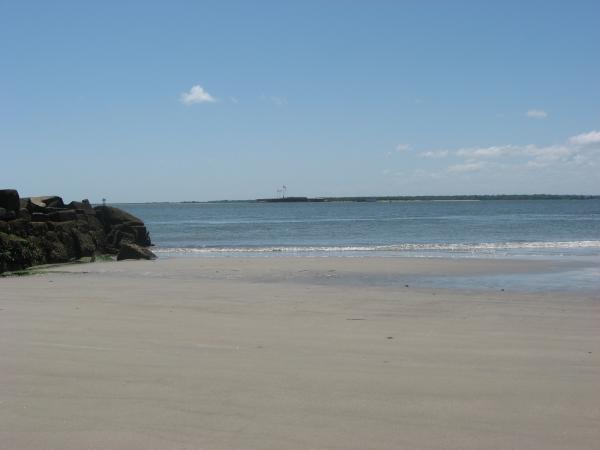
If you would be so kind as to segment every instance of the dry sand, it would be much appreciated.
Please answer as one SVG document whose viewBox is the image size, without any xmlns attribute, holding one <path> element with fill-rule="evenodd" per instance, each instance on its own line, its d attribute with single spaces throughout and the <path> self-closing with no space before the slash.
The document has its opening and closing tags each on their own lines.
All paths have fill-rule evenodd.
<svg viewBox="0 0 600 450">
<path fill-rule="evenodd" d="M 430 274 L 478 274 L 549 269 L 548 262 L 468 261 L 367 258 L 314 258 L 202 259 L 198 258 L 63 266 L 41 275 L 0 279 L 0 449 L 448 449 L 598 449 L 600 440 L 600 299 L 593 295 L 549 293 L 541 294 L 492 291 L 466 292 L 392 284 L 389 279 Z"/>
</svg>

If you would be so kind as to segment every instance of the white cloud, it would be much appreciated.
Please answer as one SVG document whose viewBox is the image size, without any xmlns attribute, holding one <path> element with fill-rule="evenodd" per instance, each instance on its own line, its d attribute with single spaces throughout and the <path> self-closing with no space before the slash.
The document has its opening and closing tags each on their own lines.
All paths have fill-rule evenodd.
<svg viewBox="0 0 600 450">
<path fill-rule="evenodd" d="M 499 157 L 504 156 L 512 155 L 515 151 L 519 152 L 518 151 L 517 147 L 510 145 L 502 145 L 500 146 L 480 147 L 460 149 L 455 152 L 457 156 L 472 158 Z"/>
<path fill-rule="evenodd" d="M 446 164 L 441 168 L 422 161 L 421 167 L 402 173 L 389 172 L 388 182 L 406 187 L 407 192 L 416 185 L 422 186 L 422 182 L 428 182 L 427 187 L 442 191 L 450 191 L 465 190 L 475 192 L 494 193 L 505 191 L 509 193 L 528 192 L 541 192 L 556 193 L 567 192 L 596 194 L 599 188 L 597 175 L 600 171 L 600 131 L 594 130 L 571 136 L 560 142 L 545 145 L 531 144 L 510 144 L 452 149 L 440 149 L 434 152 L 415 153 L 415 156 L 430 157 L 447 152 Z"/>
<path fill-rule="evenodd" d="M 569 138 L 569 142 L 576 145 L 587 145 L 600 144 L 600 131 L 592 131 L 587 133 L 583 133 Z"/>
<path fill-rule="evenodd" d="M 419 153 L 419 156 L 430 159 L 442 159 L 447 157 L 450 151 L 446 150 L 440 150 L 438 151 L 430 151 Z"/>
<path fill-rule="evenodd" d="M 530 118 L 539 119 L 543 119 L 545 118 L 549 115 L 546 111 L 538 109 L 531 109 L 527 111 L 526 116 Z"/>
<path fill-rule="evenodd" d="M 205 103 L 216 102 L 216 99 L 207 92 L 199 85 L 194 85 L 189 91 L 181 94 L 181 101 L 185 104 L 191 105 L 197 103 Z"/>
<path fill-rule="evenodd" d="M 412 172 L 412 176 L 416 178 L 421 178 L 421 179 L 425 178 L 438 179 L 442 178 L 442 175 L 437 172 L 433 171 L 429 171 L 422 169 L 416 169 Z"/>
<path fill-rule="evenodd" d="M 473 172 L 481 170 L 486 166 L 486 163 L 481 161 L 468 161 L 461 164 L 457 164 L 447 167 L 447 171 L 451 173 L 458 173 Z"/>
<path fill-rule="evenodd" d="M 568 163 L 574 160 L 578 152 L 573 148 L 558 145 L 560 146 L 537 147 L 533 146 L 528 149 L 528 154 L 534 157 L 527 164 L 531 166 L 543 167 L 559 163 Z"/>
<path fill-rule="evenodd" d="M 600 164 L 600 132 L 592 131 L 570 137 L 565 143 L 543 146 L 531 144 L 523 145 L 500 145 L 496 146 L 467 148 L 456 150 L 453 155 L 460 158 L 464 158 L 466 162 L 448 167 L 448 172 L 463 172 L 477 170 L 489 165 L 490 160 L 503 160 L 502 167 L 520 167 L 539 168 L 552 166 L 556 168 L 579 167 L 585 165 L 592 167 Z M 499 163 L 495 163 L 495 167 L 500 167 Z"/>
</svg>

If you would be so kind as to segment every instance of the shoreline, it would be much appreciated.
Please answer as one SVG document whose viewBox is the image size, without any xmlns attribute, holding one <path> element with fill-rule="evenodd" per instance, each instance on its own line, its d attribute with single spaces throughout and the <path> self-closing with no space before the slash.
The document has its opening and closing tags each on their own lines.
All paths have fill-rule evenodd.
<svg viewBox="0 0 600 450">
<path fill-rule="evenodd" d="M 140 262 L 151 273 L 161 273 L 161 267 L 165 267 L 167 272 L 176 273 L 181 277 L 199 276 L 211 270 L 217 270 L 222 274 L 232 270 L 246 273 L 245 281 L 285 280 L 290 282 L 356 286 L 402 288 L 407 284 L 414 288 L 432 288 L 460 292 L 487 292 L 497 290 L 510 290 L 517 293 L 566 293 L 572 295 L 600 295 L 600 286 L 597 281 L 600 276 L 600 261 L 594 257 L 590 259 L 487 257 L 431 257 L 362 255 L 356 256 L 265 255 L 250 256 L 246 255 L 217 255 L 192 255 L 160 256 L 158 260 L 150 262 Z M 103 266 L 107 273 L 129 272 L 127 266 Z M 87 272 L 85 264 L 72 271 Z M 336 276 L 322 275 L 331 270 Z M 230 280 L 239 278 L 230 276 Z"/>
<path fill-rule="evenodd" d="M 331 256 L 300 254 L 250 255 L 242 254 L 176 255 L 157 252 L 160 257 L 154 261 L 117 261 L 109 257 L 93 263 L 85 260 L 31 267 L 27 269 L 3 274 L 1 278 L 33 275 L 90 273 L 103 274 L 118 274 L 127 273 L 133 276 L 139 276 L 139 268 L 145 268 L 144 273 L 170 273 L 181 278 L 206 274 L 208 269 L 223 274 L 235 267 L 234 272 L 244 271 L 247 275 L 243 280 L 250 282 L 278 281 L 285 280 L 290 282 L 374 287 L 401 288 L 407 286 L 423 289 L 442 289 L 452 292 L 473 293 L 497 290 L 526 294 L 561 293 L 573 295 L 600 295 L 600 286 L 597 281 L 600 276 L 600 261 L 595 257 L 513 257 L 500 256 L 491 258 L 486 256 L 453 257 L 443 256 L 407 256 L 355 255 Z M 335 276 L 318 275 L 327 271 L 334 272 Z M 241 277 L 228 277 L 229 282 Z"/>
</svg>

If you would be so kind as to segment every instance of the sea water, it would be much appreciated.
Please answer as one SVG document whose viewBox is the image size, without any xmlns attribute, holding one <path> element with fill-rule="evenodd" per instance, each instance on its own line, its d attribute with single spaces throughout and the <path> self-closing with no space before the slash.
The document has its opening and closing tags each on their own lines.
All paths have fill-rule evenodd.
<svg viewBox="0 0 600 450">
<path fill-rule="evenodd" d="M 522 257 L 600 257 L 600 200 L 591 200 L 447 201 L 288 203 L 256 203 L 248 202 L 124 204 L 116 205 L 141 218 L 149 229 L 156 253 L 164 255 L 222 255 L 271 256 L 275 255 L 314 256 L 381 256 Z"/>
<path fill-rule="evenodd" d="M 594 200 L 444 201 L 290 203 L 261 203 L 247 202 L 126 204 L 116 205 L 139 217 L 147 224 L 154 246 L 153 251 L 161 257 L 183 256 L 310 257 L 344 256 L 351 257 L 390 256 L 417 257 L 550 259 L 567 263 L 546 273 L 520 273 L 480 276 L 395 277 L 387 282 L 425 286 L 502 289 L 577 291 L 600 294 L 600 200 Z"/>
</svg>

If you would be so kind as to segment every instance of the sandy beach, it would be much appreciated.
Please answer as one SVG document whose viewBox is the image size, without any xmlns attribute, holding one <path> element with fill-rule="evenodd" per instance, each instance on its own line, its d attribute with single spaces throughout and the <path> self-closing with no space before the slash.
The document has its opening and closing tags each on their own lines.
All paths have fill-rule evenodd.
<svg viewBox="0 0 600 450">
<path fill-rule="evenodd" d="M 410 280 L 435 275 L 476 275 L 552 271 L 554 263 L 521 261 L 373 258 L 184 258 L 58 266 L 38 275 L 0 279 L 0 449 L 571 449 L 598 449 L 600 430 L 600 298 L 592 293 L 536 292 L 490 289 L 466 290 L 413 286 Z"/>
</svg>

